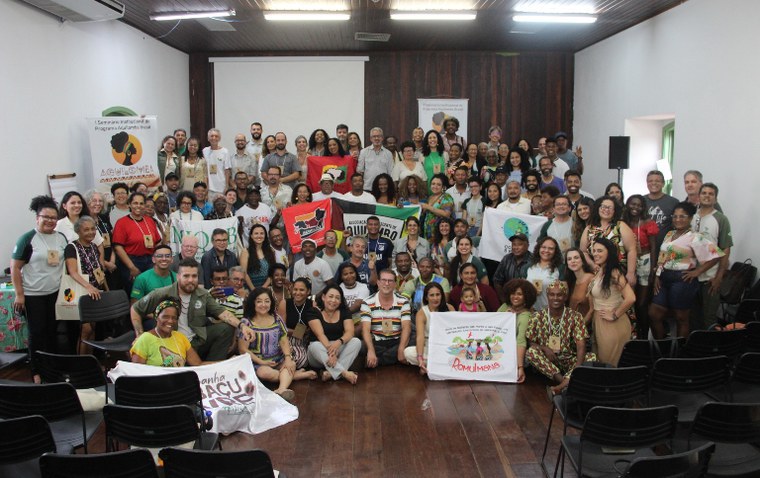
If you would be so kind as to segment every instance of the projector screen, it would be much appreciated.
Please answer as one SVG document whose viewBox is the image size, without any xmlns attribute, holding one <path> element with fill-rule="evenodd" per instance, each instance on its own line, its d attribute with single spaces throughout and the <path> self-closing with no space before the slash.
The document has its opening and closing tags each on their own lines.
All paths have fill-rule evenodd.
<svg viewBox="0 0 760 478">
<path fill-rule="evenodd" d="M 215 125 L 222 133 L 222 144 L 232 151 L 234 147 L 234 136 L 242 132 L 250 140 L 250 125 L 253 121 L 262 123 L 264 137 L 282 130 L 288 139 L 288 151 L 295 153 L 295 139 L 299 134 L 308 138 L 315 129 L 322 128 L 333 138 L 337 124 L 343 123 L 349 126 L 349 131 L 356 131 L 364 141 L 364 63 L 369 57 L 247 57 L 235 58 L 209 58 L 214 64 L 214 87 Z"/>
</svg>

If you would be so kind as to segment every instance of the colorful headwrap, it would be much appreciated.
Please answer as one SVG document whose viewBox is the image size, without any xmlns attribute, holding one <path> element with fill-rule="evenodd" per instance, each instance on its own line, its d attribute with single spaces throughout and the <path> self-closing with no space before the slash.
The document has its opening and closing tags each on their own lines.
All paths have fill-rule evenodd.
<svg viewBox="0 0 760 478">
<path fill-rule="evenodd" d="M 155 308 L 154 317 L 158 317 L 161 312 L 167 308 L 172 307 L 176 308 L 179 311 L 181 307 L 179 301 L 174 298 L 168 298 L 161 301 Z"/>
<path fill-rule="evenodd" d="M 554 280 L 549 284 L 547 289 L 550 288 L 558 288 L 565 294 L 569 293 L 568 292 L 568 286 L 566 282 L 564 281 L 558 280 Z"/>
</svg>

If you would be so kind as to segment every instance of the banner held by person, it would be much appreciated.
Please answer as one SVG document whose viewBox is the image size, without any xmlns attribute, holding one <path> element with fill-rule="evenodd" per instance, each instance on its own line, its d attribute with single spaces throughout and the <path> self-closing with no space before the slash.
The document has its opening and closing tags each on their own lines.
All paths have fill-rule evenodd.
<svg viewBox="0 0 760 478">
<path fill-rule="evenodd" d="M 404 224 L 407 218 L 413 216 L 419 218 L 421 209 L 419 206 L 408 206 L 400 208 L 393 206 L 358 203 L 334 198 L 333 228 L 350 231 L 351 235 L 367 236 L 366 226 L 367 220 L 370 216 L 377 216 L 380 221 L 380 235 L 392 241 L 396 240 L 406 234 Z"/>
<path fill-rule="evenodd" d="M 432 380 L 470 380 L 504 382 L 516 382 L 517 378 L 515 314 L 511 312 L 488 313 L 434 312 L 431 314 L 428 353 L 428 377 Z"/>
<path fill-rule="evenodd" d="M 212 432 L 227 434 L 239 431 L 252 434 L 260 433 L 296 420 L 299 416 L 298 409 L 267 388 L 258 380 L 249 355 L 240 355 L 227 360 L 207 365 L 179 368 L 154 366 L 122 361 L 118 361 L 116 366 L 108 372 L 108 376 L 114 384 L 119 376 L 152 376 L 193 370 L 198 376 L 205 410 L 210 411 L 213 421 Z"/>
<path fill-rule="evenodd" d="M 141 181 L 151 188 L 158 187 L 161 183 L 158 169 L 156 147 L 159 143 L 157 128 L 157 121 L 155 116 L 143 117 L 110 117 L 88 118 L 91 160 L 95 188 L 101 192 L 109 192 L 111 185 L 117 182 L 125 182 L 130 185 Z"/>
<path fill-rule="evenodd" d="M 521 214 L 487 207 L 484 212 L 482 237 L 479 248 L 481 258 L 499 261 L 507 254 L 511 253 L 511 243 L 509 238 L 518 233 L 524 233 L 529 238 L 529 250 L 534 250 L 541 228 L 547 220 L 546 217 Z"/>
<path fill-rule="evenodd" d="M 186 236 L 195 236 L 198 240 L 198 250 L 196 253 L 196 260 L 200 261 L 203 254 L 213 248 L 212 234 L 215 229 L 224 229 L 228 234 L 228 250 L 237 254 L 238 236 L 238 221 L 237 217 L 232 217 L 223 219 L 198 221 L 181 220 L 176 218 L 172 219 L 170 226 L 170 231 L 169 242 L 170 246 L 175 253 L 179 252 L 181 244 L 182 238 Z"/>
<path fill-rule="evenodd" d="M 290 245 L 293 252 L 297 253 L 301 251 L 301 242 L 305 239 L 313 239 L 319 247 L 324 244 L 324 233 L 332 227 L 332 204 L 331 199 L 326 199 L 289 207 L 282 210 L 282 215 Z"/>
<path fill-rule="evenodd" d="M 333 187 L 333 191 L 343 194 L 351 191 L 351 183 L 350 179 L 355 171 L 356 162 L 352 156 L 348 155 L 343 157 L 331 156 L 307 156 L 307 176 L 306 183 L 310 190 L 314 192 L 320 191 L 320 180 L 323 174 L 329 174 L 334 178 Z"/>
</svg>

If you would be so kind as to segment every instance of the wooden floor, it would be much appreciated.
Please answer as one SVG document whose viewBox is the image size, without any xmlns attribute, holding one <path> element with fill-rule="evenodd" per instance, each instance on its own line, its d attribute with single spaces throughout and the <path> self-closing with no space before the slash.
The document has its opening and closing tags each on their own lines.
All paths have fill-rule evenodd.
<svg viewBox="0 0 760 478">
<path fill-rule="evenodd" d="M 361 373 L 356 387 L 344 382 L 298 382 L 293 385 L 300 414 L 299 419 L 286 425 L 255 436 L 239 433 L 222 438 L 224 450 L 261 448 L 269 453 L 276 468 L 291 478 L 324 476 L 329 477 L 543 477 L 540 461 L 551 406 L 545 394 L 546 381 L 540 376 L 529 373 L 525 384 L 518 385 L 477 382 L 433 382 L 419 375 L 416 367 L 392 366 Z M 546 462 L 552 468 L 557 455 L 557 446 L 561 431 L 561 421 L 556 419 Z M 90 452 L 105 452 L 103 433 L 101 429 L 90 443 Z M 19 369 L 2 373 L 3 378 L 22 379 L 29 374 Z"/>
</svg>

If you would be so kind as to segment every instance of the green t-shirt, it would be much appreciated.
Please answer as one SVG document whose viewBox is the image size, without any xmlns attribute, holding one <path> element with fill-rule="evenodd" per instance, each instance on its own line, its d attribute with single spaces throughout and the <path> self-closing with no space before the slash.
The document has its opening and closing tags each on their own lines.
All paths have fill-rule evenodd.
<svg viewBox="0 0 760 478">
<path fill-rule="evenodd" d="M 132 299 L 139 300 L 144 297 L 152 291 L 159 288 L 168 286 L 172 284 L 176 281 L 176 272 L 170 271 L 166 277 L 162 277 L 157 274 L 153 268 L 142 273 L 136 277 L 132 287 L 131 296 Z"/>
</svg>

